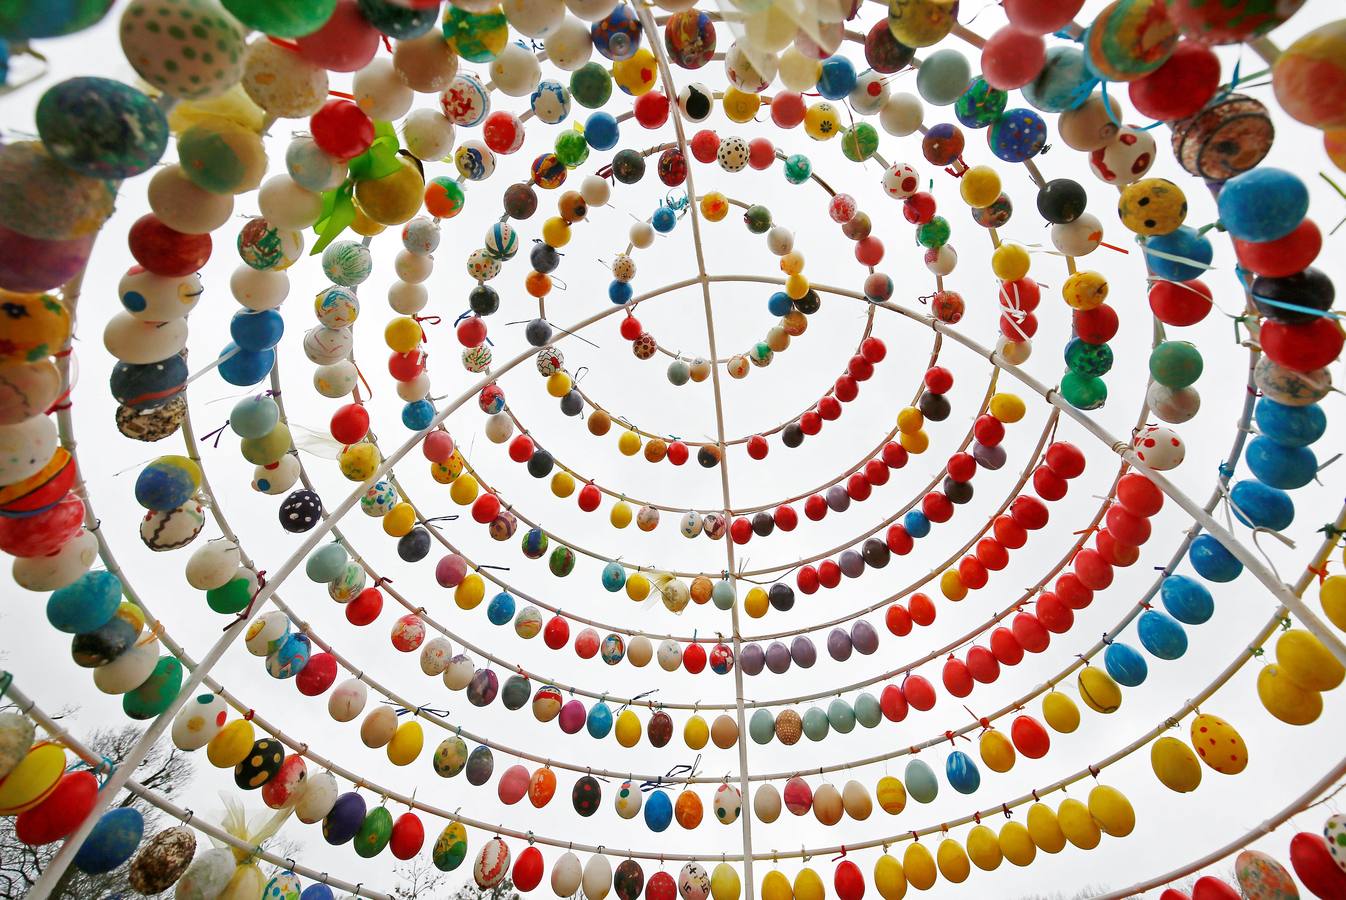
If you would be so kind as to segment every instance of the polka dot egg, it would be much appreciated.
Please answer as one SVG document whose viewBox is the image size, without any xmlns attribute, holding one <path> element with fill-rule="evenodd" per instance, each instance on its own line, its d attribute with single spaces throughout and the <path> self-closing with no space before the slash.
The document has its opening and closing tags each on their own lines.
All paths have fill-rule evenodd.
<svg viewBox="0 0 1346 900">
<path fill-rule="evenodd" d="M 1174 469 L 1183 462 L 1185 455 L 1185 444 L 1174 430 L 1164 426 L 1148 425 L 1139 432 L 1134 441 L 1134 451 L 1138 459 L 1153 469 L 1163 471 Z"/>
<path fill-rule="evenodd" d="M 291 872 L 280 872 L 270 879 L 265 888 L 262 895 L 262 900 L 300 900 L 302 885 L 298 876 Z"/>
<path fill-rule="evenodd" d="M 1220 774 L 1234 775 L 1242 772 L 1248 762 L 1248 749 L 1242 737 L 1232 725 L 1217 716 L 1202 713 L 1193 720 L 1191 727 L 1191 743 L 1201 760 Z"/>
<path fill-rule="evenodd" d="M 175 717 L 171 732 L 171 736 L 175 746 L 182 750 L 189 751 L 198 749 L 208 744 L 226 723 L 228 707 L 224 699 L 212 693 L 203 693 L 195 696 L 186 703 Z"/>
<path fill-rule="evenodd" d="M 360 505 L 363 512 L 372 517 L 381 517 L 388 514 L 398 502 L 398 496 L 395 489 L 388 481 L 379 481 L 369 488 L 361 498 Z"/>
<path fill-rule="evenodd" d="M 1346 871 L 1346 814 L 1335 814 L 1327 819 L 1323 833 L 1332 857 L 1338 866 Z"/>
<path fill-rule="evenodd" d="M 919 175 L 913 166 L 899 161 L 890 166 L 885 172 L 882 179 L 882 184 L 885 191 L 889 196 L 899 199 L 904 199 L 911 196 L 919 189 Z"/>
<path fill-rule="evenodd" d="M 722 140 L 716 154 L 718 163 L 723 170 L 733 173 L 740 171 L 747 165 L 750 153 L 747 141 L 737 136 L 729 136 Z"/>
<path fill-rule="evenodd" d="M 132 0 L 125 9 L 120 24 L 120 40 L 124 54 L 137 73 L 153 86 L 181 99 L 202 99 L 220 95 L 240 81 L 243 69 L 244 34 L 236 21 L 213 0 Z"/>
<path fill-rule="evenodd" d="M 1236 879 L 1245 896 L 1254 900 L 1296 900 L 1300 895 L 1293 879 L 1285 867 L 1268 855 L 1259 851 L 1245 850 L 1235 858 L 1234 867 Z"/>
<path fill-rule="evenodd" d="M 280 507 L 278 515 L 282 528 L 293 533 L 303 533 L 314 527 L 321 517 L 322 505 L 320 497 L 312 490 L 302 489 L 291 493 Z"/>
<path fill-rule="evenodd" d="M 251 790 L 259 788 L 273 777 L 279 770 L 284 757 L 282 745 L 278 741 L 267 738 L 256 741 L 247 757 L 234 767 L 235 783 L 244 790 Z"/>
</svg>

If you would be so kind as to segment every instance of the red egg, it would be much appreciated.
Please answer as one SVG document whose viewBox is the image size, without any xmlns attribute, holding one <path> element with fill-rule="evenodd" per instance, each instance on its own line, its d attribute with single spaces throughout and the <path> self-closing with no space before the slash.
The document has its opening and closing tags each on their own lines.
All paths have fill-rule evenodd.
<svg viewBox="0 0 1346 900">
<path fill-rule="evenodd" d="M 856 863 L 846 858 L 839 863 L 834 874 L 834 887 L 839 900 L 861 900 L 864 896 L 866 888 L 864 876 Z"/>
<path fill-rule="evenodd" d="M 394 353 L 390 356 L 388 366 L 389 373 L 396 381 L 406 383 L 414 380 L 425 370 L 426 358 L 423 350 L 417 349 L 404 353 Z"/>
<path fill-rule="evenodd" d="M 0 550 L 13 556 L 27 558 L 52 555 L 73 538 L 83 525 L 85 510 L 83 502 L 73 493 L 69 493 L 53 506 L 43 512 L 21 518 L 0 517 Z"/>
<path fill-rule="evenodd" d="M 880 708 L 885 718 L 893 722 L 899 722 L 905 719 L 909 707 L 906 697 L 901 689 L 897 685 L 889 684 L 882 689 L 879 700 Z"/>
<path fill-rule="evenodd" d="M 1128 92 L 1132 103 L 1143 116 L 1162 121 L 1172 121 L 1189 117 L 1202 109 L 1218 89 L 1221 78 L 1221 65 L 1218 57 L 1208 45 L 1194 40 L 1183 40 L 1177 44 L 1163 65 L 1147 75 L 1129 83 Z"/>
<path fill-rule="evenodd" d="M 912 621 L 910 615 L 905 607 L 898 603 L 893 603 L 887 609 L 885 615 L 885 623 L 890 632 L 897 636 L 904 636 L 910 633 L 912 629 Z"/>
<path fill-rule="evenodd" d="M 651 129 L 660 127 L 667 122 L 670 112 L 670 101 L 666 95 L 658 91 L 650 91 L 636 98 L 633 104 L 633 114 L 639 124 L 644 128 Z"/>
<path fill-rule="evenodd" d="M 741 545 L 748 543 L 753 536 L 752 521 L 746 517 L 736 517 L 731 523 L 729 529 L 729 534 L 734 544 Z"/>
<path fill-rule="evenodd" d="M 569 640 L 570 629 L 567 620 L 558 615 L 549 619 L 543 630 L 544 643 L 549 649 L 558 650 L 566 646 Z"/>
<path fill-rule="evenodd" d="M 1160 895 L 1159 900 L 1193 900 L 1188 894 L 1172 888 L 1167 888 Z"/>
<path fill-rule="evenodd" d="M 1026 276 L 1015 281 L 1001 282 L 999 290 L 999 302 L 1004 307 L 1030 312 L 1037 308 L 1040 302 L 1041 294 L 1039 285 L 1031 278 Z"/>
<path fill-rule="evenodd" d="M 949 521 L 953 514 L 953 505 L 946 495 L 938 491 L 932 491 L 924 496 L 922 500 L 922 511 L 929 520 L 934 523 L 941 523 Z"/>
<path fill-rule="evenodd" d="M 898 469 L 904 467 L 907 463 L 909 459 L 909 452 L 897 442 L 888 442 L 884 447 L 881 454 L 883 462 L 891 469 Z"/>
<path fill-rule="evenodd" d="M 369 432 L 370 418 L 368 412 L 361 403 L 350 403 L 339 407 L 331 417 L 329 430 L 333 438 L 340 443 L 348 445 L 361 441 Z"/>
<path fill-rule="evenodd" d="M 324 651 L 312 655 L 308 662 L 295 678 L 295 684 L 300 693 L 306 696 L 317 696 L 326 692 L 333 684 L 337 673 L 337 662 L 334 656 Z M 347 607 L 348 617 L 350 608 L 355 601 Z"/>
<path fill-rule="evenodd" d="M 1277 240 L 1257 243 L 1234 239 L 1234 246 L 1241 265 L 1255 274 L 1270 277 L 1285 277 L 1296 274 L 1313 263 L 1322 249 L 1322 235 L 1317 225 L 1310 219 L 1305 218 L 1292 232 Z"/>
<path fill-rule="evenodd" d="M 843 374 L 837 378 L 833 388 L 834 394 L 841 402 L 846 403 L 853 401 L 858 395 L 858 383 L 848 374 Z"/>
<path fill-rule="evenodd" d="M 859 264 L 873 268 L 879 265 L 884 257 L 885 249 L 882 240 L 871 234 L 855 242 L 854 253 L 856 259 Z"/>
<path fill-rule="evenodd" d="M 1032 477 L 1033 489 L 1042 499 L 1052 502 L 1062 499 L 1068 491 L 1068 482 L 1053 471 L 1048 466 L 1043 465 L 1034 470 Z"/>
<path fill-rule="evenodd" d="M 132 255 L 143 268 L 156 275 L 177 278 L 188 276 L 200 270 L 210 258 L 212 250 L 211 234 L 184 234 L 166 226 L 151 212 L 136 221 L 127 233 L 127 241 Z"/>
<path fill-rule="evenodd" d="M 828 509 L 825 499 L 820 495 L 814 494 L 804 499 L 804 513 L 806 517 L 812 521 L 820 521 L 826 516 Z"/>
<path fill-rule="evenodd" d="M 1070 23 L 1083 6 L 1083 0 L 1005 0 L 1003 5 L 1006 16 L 1012 25 L 1025 31 L 1040 34 L 1045 34 L 1057 31 Z"/>
<path fill-rule="evenodd" d="M 914 547 L 914 540 L 905 527 L 901 523 L 890 526 L 885 535 L 885 543 L 892 552 L 898 555 L 907 555 Z"/>
<path fill-rule="evenodd" d="M 19 814 L 14 823 L 15 835 L 20 841 L 31 846 L 37 846 L 52 843 L 70 835 L 90 813 L 98 796 L 98 780 L 90 770 L 67 772 L 41 802 Z"/>
<path fill-rule="evenodd" d="M 756 170 L 765 170 L 771 167 L 775 160 L 775 148 L 769 139 L 762 137 L 757 137 L 749 141 L 749 157 L 748 162 L 749 166 Z"/>
<path fill-rule="evenodd" d="M 978 560 L 986 569 L 993 571 L 1000 571 L 1007 566 L 1009 559 L 1009 554 L 1001 543 L 992 538 L 983 538 L 977 542 L 975 553 Z"/>
<path fill-rule="evenodd" d="M 881 486 L 887 483 L 890 478 L 890 473 L 888 468 L 881 459 L 872 459 L 867 462 L 862 470 L 867 481 L 874 486 Z"/>
<path fill-rule="evenodd" d="M 1115 567 L 1127 567 L 1133 564 L 1138 560 L 1140 551 L 1139 546 L 1124 543 L 1119 540 L 1105 528 L 1096 532 L 1094 536 L 1094 544 L 1104 561 Z"/>
<path fill-rule="evenodd" d="M 296 42 L 299 54 L 315 65 L 335 72 L 355 72 L 364 68 L 373 58 L 379 47 L 380 34 L 361 12 L 355 0 L 339 0 L 331 16 L 325 24 L 316 31 L 298 38 Z"/>
<path fill-rule="evenodd" d="M 907 198 L 903 202 L 903 214 L 907 221 L 914 225 L 924 224 L 930 221 L 937 209 L 936 201 L 932 194 L 924 191 L 920 191 Z"/>
<path fill-rule="evenodd" d="M 1016 615 L 1011 624 L 1011 630 L 1016 640 L 1023 649 L 1031 653 L 1041 653 L 1048 647 L 1050 640 L 1050 635 L 1036 616 L 1029 612 L 1021 612 Z"/>
<path fill-rule="evenodd" d="M 377 588 L 367 587 L 346 606 L 345 614 L 349 622 L 358 626 L 368 625 L 377 619 L 382 609 L 383 601 L 381 592 Z"/>
<path fill-rule="evenodd" d="M 1193 279 L 1185 282 L 1161 281 L 1154 282 L 1148 292 L 1149 305 L 1155 317 L 1165 324 L 1178 327 L 1192 325 L 1203 320 L 1212 308 L 1212 291 L 1203 281 Z"/>
<path fill-rule="evenodd" d="M 1048 523 L 1049 515 L 1046 505 L 1036 498 L 1020 494 L 1010 505 L 1010 515 L 1015 523 L 1027 530 L 1037 530 L 1042 528 Z"/>
<path fill-rule="evenodd" d="M 946 468 L 949 477 L 958 482 L 969 482 L 975 474 L 977 467 L 975 460 L 970 453 L 960 452 L 950 456 Z"/>
<path fill-rule="evenodd" d="M 511 440 L 508 449 L 508 454 L 511 460 L 517 463 L 527 463 L 531 458 L 535 450 L 535 445 L 531 438 L 524 434 L 518 434 Z"/>
<path fill-rule="evenodd" d="M 1072 627 L 1074 619 L 1072 610 L 1055 594 L 1051 592 L 1042 592 L 1037 598 L 1035 605 L 1035 612 L 1038 619 L 1049 632 L 1059 634 L 1066 633 Z"/>
<path fill-rule="evenodd" d="M 1050 747 L 1050 737 L 1045 727 L 1032 716 L 1022 713 L 1014 719 L 1010 729 L 1011 740 L 1018 752 L 1029 759 L 1038 759 L 1044 757 Z"/>
<path fill-rule="evenodd" d="M 668 444 L 668 448 L 666 453 L 666 457 L 671 464 L 678 466 L 685 464 L 689 457 L 689 452 L 687 446 L 680 441 L 673 441 Z"/>
<path fill-rule="evenodd" d="M 796 580 L 799 590 L 805 594 L 811 595 L 817 591 L 819 587 L 819 580 L 817 571 L 812 565 L 805 565 L 798 571 Z"/>
<path fill-rule="evenodd" d="M 720 143 L 719 137 L 713 130 L 703 129 L 694 134 L 690 141 L 690 149 L 694 158 L 700 163 L 709 163 L 716 159 Z"/>
<path fill-rule="evenodd" d="M 678 891 L 675 879 L 668 872 L 660 871 L 652 874 L 645 885 L 645 900 L 678 900 Z"/>
<path fill-rule="evenodd" d="M 290 754 L 285 757 L 275 775 L 261 787 L 261 797 L 268 808 L 278 810 L 294 802 L 307 782 L 307 765 L 304 757 L 297 754 Z"/>
<path fill-rule="evenodd" d="M 1123 543 L 1135 546 L 1143 545 L 1149 538 L 1151 531 L 1148 519 L 1134 514 L 1121 505 L 1113 505 L 1108 510 L 1105 516 L 1106 527 L 1115 538 Z"/>
<path fill-rule="evenodd" d="M 1021 341 L 1032 338 L 1038 329 L 1038 321 L 1033 313 L 1027 312 L 1020 317 L 1002 313 L 999 321 L 1001 334 L 1009 341 Z"/>
<path fill-rule="evenodd" d="M 454 449 L 454 441 L 447 431 L 435 430 L 427 434 L 422 443 L 423 456 L 433 462 L 444 464 L 452 457 Z"/>
<path fill-rule="evenodd" d="M 927 679 L 919 675 L 910 675 L 902 683 L 902 692 L 910 706 L 920 711 L 928 711 L 936 704 L 936 694 L 933 687 Z"/>
<path fill-rule="evenodd" d="M 640 337 L 644 332 L 641 323 L 632 315 L 628 314 L 622 321 L 619 328 L 620 333 L 623 338 L 629 341 L 633 341 Z"/>
<path fill-rule="evenodd" d="M 684 667 L 690 674 L 698 674 L 705 669 L 708 659 L 707 653 L 702 645 L 698 643 L 691 643 L 684 649 L 682 659 Z"/>
<path fill-rule="evenodd" d="M 1325 839 L 1319 834 L 1301 832 L 1292 838 L 1290 844 L 1290 860 L 1296 874 L 1310 892 L 1323 900 L 1338 900 L 1346 895 L 1346 871 L 1338 867 L 1328 848 Z"/>
<path fill-rule="evenodd" d="M 1071 571 L 1061 575 L 1057 580 L 1054 587 L 1055 593 L 1071 608 L 1077 610 L 1086 608 L 1093 600 L 1093 591 L 1084 585 L 1077 575 Z"/>
<path fill-rule="evenodd" d="M 778 507 L 774 512 L 773 517 L 776 527 L 786 532 L 792 531 L 798 526 L 798 514 L 792 506 L 788 505 L 783 505 Z"/>
<path fill-rule="evenodd" d="M 869 336 L 862 341 L 860 350 L 865 359 L 872 363 L 876 364 L 882 361 L 886 356 L 887 351 L 886 346 L 882 340 L 873 336 Z"/>
<path fill-rule="evenodd" d="M 472 506 L 472 518 L 479 524 L 487 524 L 493 521 L 500 513 L 501 505 L 499 498 L 492 493 L 486 492 L 477 497 Z"/>
<path fill-rule="evenodd" d="M 966 661 L 967 668 L 974 679 L 979 683 L 988 684 L 996 681 L 1000 673 L 1000 664 L 993 653 L 985 647 L 979 645 L 975 645 L 968 650 Z"/>
<path fill-rule="evenodd" d="M 1343 348 L 1343 335 L 1336 321 L 1330 317 L 1319 317 L 1310 322 L 1299 324 L 1289 324 L 1269 319 L 1263 321 L 1260 332 L 1260 344 L 1265 355 L 1280 366 L 1299 372 L 1307 372 L 1324 367 L 1337 359 Z"/>
<path fill-rule="evenodd" d="M 930 597 L 922 592 L 916 592 L 911 595 L 908 601 L 908 609 L 912 619 L 917 625 L 924 627 L 928 626 L 934 622 L 936 617 L 936 608 Z"/>
<path fill-rule="evenodd" d="M 577 656 L 582 659 L 591 659 L 598 654 L 600 646 L 600 637 L 595 629 L 586 627 L 578 632 L 574 641 L 574 650 Z"/>
<path fill-rule="evenodd" d="M 769 445 L 766 439 L 760 435 L 754 435 L 747 440 L 746 449 L 749 457 L 755 460 L 762 460 L 768 455 Z"/>
<path fill-rule="evenodd" d="M 1045 42 L 1041 34 L 1027 32 L 1010 24 L 998 30 L 987 39 L 982 49 L 981 62 L 983 77 L 990 86 L 999 90 L 1007 91 L 1022 87 L 1034 80 L 1041 71 L 1045 63 Z"/>
<path fill-rule="evenodd" d="M 592 512 L 596 510 L 600 504 L 602 495 L 600 490 L 596 485 L 590 484 L 586 484 L 579 492 L 577 498 L 577 502 L 580 509 L 585 512 Z"/>
<path fill-rule="evenodd" d="M 525 893 L 534 890 L 541 882 L 544 870 L 544 860 L 540 851 L 537 847 L 530 845 L 521 852 L 515 861 L 511 877 L 515 888 Z"/>
<path fill-rule="evenodd" d="M 848 477 L 846 484 L 846 490 L 851 499 L 857 502 L 862 502 L 868 499 L 872 493 L 872 487 L 862 472 L 857 472 Z"/>
<path fill-rule="evenodd" d="M 1073 566 L 1075 573 L 1083 585 L 1093 591 L 1103 590 L 1112 584 L 1114 575 L 1112 566 L 1104 560 L 1097 550 L 1090 548 L 1084 548 L 1077 553 L 1073 561 Z"/>
<path fill-rule="evenodd" d="M 310 119 L 310 131 L 314 141 L 324 152 L 340 161 L 347 161 L 367 151 L 375 138 L 374 122 L 355 103 L 344 99 L 333 99 L 326 102 Z"/>
<path fill-rule="evenodd" d="M 994 629 L 990 637 L 990 650 L 1000 664 L 1006 666 L 1015 666 L 1023 659 L 1024 649 L 1010 629 L 1002 626 Z"/>
<path fill-rule="evenodd" d="M 1131 513 L 1147 518 L 1151 517 L 1158 513 L 1163 506 L 1164 496 L 1162 492 L 1150 479 L 1139 473 L 1132 472 L 1125 475 L 1119 480 L 1116 493 L 1118 502 Z"/>
<path fill-rule="evenodd" d="M 824 587 L 830 589 L 835 588 L 840 582 L 842 573 L 838 564 L 833 560 L 828 559 L 821 562 L 818 567 L 818 575 L 820 584 Z"/>
<path fill-rule="evenodd" d="M 851 357 L 848 362 L 847 369 L 848 374 L 858 382 L 863 382 L 871 378 L 874 373 L 874 367 L 872 363 L 865 359 L 862 355 L 856 354 Z"/>
<path fill-rule="evenodd" d="M 782 91 L 775 94 L 770 105 L 770 114 L 773 122 L 778 128 L 787 129 L 795 127 L 803 121 L 806 113 L 804 98 L 798 92 Z"/>
<path fill-rule="evenodd" d="M 834 396 L 828 395 L 819 399 L 817 406 L 819 415 L 825 420 L 830 421 L 835 421 L 840 417 L 842 410 L 841 402 Z"/>
<path fill-rule="evenodd" d="M 820 415 L 814 410 L 809 410 L 801 414 L 799 421 L 799 425 L 802 432 L 806 435 L 813 436 L 820 432 L 822 425 L 822 420 Z"/>
<path fill-rule="evenodd" d="M 1022 548 L 1026 543 L 1027 537 L 1027 530 L 1010 516 L 1006 515 L 999 515 L 993 522 L 992 530 L 996 540 L 1009 550 Z"/>
<path fill-rule="evenodd" d="M 947 691 L 955 697 L 961 698 L 966 697 L 971 693 L 973 686 L 973 678 L 966 663 L 955 657 L 951 656 L 945 661 L 942 671 L 942 681 Z"/>
<path fill-rule="evenodd" d="M 1068 480 L 1077 477 L 1084 472 L 1086 465 L 1085 455 L 1076 445 L 1063 441 L 1056 441 L 1049 446 L 1044 457 L 1045 464 L 1057 475 Z"/>
<path fill-rule="evenodd" d="M 959 562 L 957 570 L 961 581 L 969 590 L 978 590 L 986 586 L 988 582 L 988 575 L 986 567 L 974 556 L 964 556 Z"/>
<path fill-rule="evenodd" d="M 507 110 L 497 110 L 488 114 L 482 122 L 482 139 L 489 149 L 499 154 L 511 154 L 521 147 L 524 137 L 524 130 L 519 118 Z"/>
<path fill-rule="evenodd" d="M 1105 343 L 1115 336 L 1119 327 L 1119 320 L 1116 312 L 1109 304 L 1104 303 L 1090 310 L 1074 310 L 1072 317 L 1077 336 L 1086 343 L 1096 345 Z"/>
<path fill-rule="evenodd" d="M 399 860 L 408 860 L 416 856 L 424 844 L 425 832 L 423 823 L 414 812 L 409 811 L 399 816 L 393 823 L 389 843 L 392 854 Z M 517 869 L 514 881 L 518 884 Z"/>
<path fill-rule="evenodd" d="M 1192 889 L 1192 900 L 1238 900 L 1242 897 L 1241 893 L 1233 888 L 1225 882 L 1213 876 L 1203 876 L 1197 880 Z"/>
<path fill-rule="evenodd" d="M 475 315 L 465 318 L 456 325 L 456 336 L 462 346 L 471 348 L 479 346 L 486 341 L 488 330 L 484 320 L 480 316 Z"/>
<path fill-rule="evenodd" d="M 782 793 L 786 809 L 794 815 L 801 816 L 807 813 L 812 807 L 813 795 L 812 789 L 804 779 L 798 776 L 794 776 L 787 781 Z"/>
<path fill-rule="evenodd" d="M 953 377 L 951 371 L 942 366 L 933 366 L 926 370 L 923 379 L 926 389 L 935 394 L 945 394 L 953 387 Z"/>
</svg>

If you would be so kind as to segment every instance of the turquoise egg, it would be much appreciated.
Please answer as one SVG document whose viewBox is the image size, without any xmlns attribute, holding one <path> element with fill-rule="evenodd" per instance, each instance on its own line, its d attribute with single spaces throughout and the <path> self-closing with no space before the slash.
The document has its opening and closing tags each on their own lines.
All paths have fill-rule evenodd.
<svg viewBox="0 0 1346 900">
<path fill-rule="evenodd" d="M 1214 607 L 1212 596 L 1204 584 L 1186 576 L 1174 574 L 1167 577 L 1162 582 L 1160 591 L 1162 603 L 1170 615 L 1181 623 L 1192 625 L 1204 624 L 1213 615 Z"/>
<path fill-rule="evenodd" d="M 803 730 L 805 735 L 812 741 L 820 741 L 827 737 L 830 730 L 830 724 L 826 713 L 820 707 L 812 707 L 802 716 Z"/>
<path fill-rule="evenodd" d="M 1023 97 L 1037 109 L 1047 112 L 1063 112 L 1080 104 L 1088 98 L 1096 81 L 1086 69 L 1084 51 L 1073 45 L 1056 45 L 1048 49 L 1043 67 L 1034 80 L 1022 88 Z"/>
<path fill-rule="evenodd" d="M 643 815 L 648 828 L 655 832 L 663 832 L 668 828 L 672 820 L 673 810 L 672 802 L 664 790 L 656 790 L 651 792 L 645 800 L 643 807 Z"/>
<path fill-rule="evenodd" d="M 1245 479 L 1234 484 L 1229 495 L 1235 518 L 1240 522 L 1251 527 L 1262 527 L 1277 531 L 1285 530 L 1293 521 L 1295 514 L 1294 504 L 1287 492 L 1264 484 L 1254 479 Z"/>
<path fill-rule="evenodd" d="M 614 562 L 610 562 L 604 566 L 602 574 L 602 585 L 610 592 L 620 591 L 625 584 L 626 578 L 624 568 L 618 563 Z"/>
<path fill-rule="evenodd" d="M 721 579 L 715 583 L 712 589 L 712 601 L 719 610 L 728 610 L 732 608 L 735 598 L 734 584 L 726 579 Z"/>
<path fill-rule="evenodd" d="M 840 698 L 834 698 L 827 708 L 827 717 L 831 728 L 840 733 L 847 734 L 854 729 L 856 722 L 856 712 L 847 702 Z"/>
<path fill-rule="evenodd" d="M 102 874 L 118 868 L 134 854 L 144 833 L 144 820 L 140 811 L 131 807 L 120 807 L 104 813 L 90 832 L 73 859 L 74 866 L 81 871 L 90 874 Z"/>
<path fill-rule="evenodd" d="M 491 624 L 499 626 L 509 623 L 515 614 L 516 604 L 514 597 L 507 592 L 500 592 L 492 598 L 487 608 L 487 617 Z"/>
<path fill-rule="evenodd" d="M 263 394 L 244 398 L 234 405 L 230 413 L 228 421 L 230 427 L 239 437 L 247 439 L 260 439 L 271 433 L 279 421 L 279 408 L 273 399 Z"/>
<path fill-rule="evenodd" d="M 69 0 L 59 3 L 38 1 L 6 4 L 0 14 L 0 37 L 8 41 L 17 41 L 35 38 L 57 37 L 77 32 L 93 25 L 103 18 L 111 7 L 113 0 Z"/>
<path fill-rule="evenodd" d="M 1170 616 L 1157 610 L 1148 610 L 1139 617 L 1137 624 L 1138 637 L 1143 647 L 1152 655 L 1161 659 L 1170 660 L 1179 658 L 1185 654 L 1188 646 L 1188 638 L 1182 626 Z"/>
<path fill-rule="evenodd" d="M 927 763 L 919 759 L 911 759 L 905 769 L 904 780 L 908 793 L 915 801 L 922 803 L 932 803 L 938 793 L 938 782 L 933 771 Z"/>
<path fill-rule="evenodd" d="M 306 635 L 299 633 L 289 633 L 281 647 L 266 658 L 266 669 L 268 674 L 277 679 L 286 679 L 296 676 L 308 663 L 311 652 L 311 641 Z"/>
<path fill-rule="evenodd" d="M 116 612 L 121 601 L 123 586 L 121 580 L 111 572 L 90 570 L 73 583 L 54 592 L 49 599 L 46 611 L 50 624 L 59 631 L 71 634 L 93 631 L 108 623 Z"/>
<path fill-rule="evenodd" d="M 1257 402 L 1255 408 L 1255 420 L 1262 434 L 1282 445 L 1293 447 L 1306 447 L 1320 439 L 1325 432 L 1327 423 L 1325 414 L 1321 407 L 1315 403 L 1299 406 L 1284 404 L 1263 396 Z"/>
<path fill-rule="evenodd" d="M 854 711 L 857 722 L 865 728 L 872 728 L 877 726 L 882 719 L 880 701 L 871 694 L 865 692 L 856 697 L 854 705 Z"/>
<path fill-rule="evenodd" d="M 342 572 L 348 561 L 348 554 L 344 546 L 337 542 L 331 542 L 316 550 L 306 560 L 305 571 L 308 578 L 313 582 L 325 584 L 335 580 Z"/>
<path fill-rule="evenodd" d="M 1188 560 L 1199 575 L 1206 580 L 1221 583 L 1227 583 L 1239 577 L 1243 570 L 1243 564 L 1211 534 L 1201 534 L 1193 541 L 1188 550 Z"/>
<path fill-rule="evenodd" d="M 611 731 L 613 726 L 613 715 L 609 706 L 604 702 L 600 701 L 589 709 L 586 720 L 586 728 L 590 736 L 597 739 L 605 738 Z"/>
<path fill-rule="evenodd" d="M 1119 684 L 1126 687 L 1138 686 L 1146 680 L 1148 673 L 1148 666 L 1143 656 L 1131 646 L 1114 640 L 1107 648 L 1104 654 L 1105 669 L 1110 677 Z"/>
<path fill-rule="evenodd" d="M 957 791 L 964 794 L 974 793 L 980 785 L 981 780 L 979 770 L 972 758 L 966 753 L 960 750 L 954 750 L 946 760 L 946 776 L 951 786 Z"/>
<path fill-rule="evenodd" d="M 162 158 L 168 143 L 169 128 L 166 116 L 155 101 L 132 86 L 110 79 L 94 77 L 77 77 L 56 84 L 41 97 L 36 110 L 36 124 L 43 143 L 52 156 L 68 168 L 86 176 L 110 180 L 120 180 L 146 172 Z"/>
<path fill-rule="evenodd" d="M 760 745 L 764 745 L 770 743 L 774 736 L 774 718 L 769 709 L 763 708 L 758 708 L 753 713 L 749 721 L 748 727 L 749 735 L 754 742 Z"/>
<path fill-rule="evenodd" d="M 1262 483 L 1284 490 L 1294 490 L 1305 486 L 1311 482 L 1316 475 L 1319 466 L 1316 454 L 1308 447 L 1286 446 L 1265 435 L 1260 435 L 1251 441 L 1245 451 L 1245 459 L 1252 474 Z"/>
</svg>

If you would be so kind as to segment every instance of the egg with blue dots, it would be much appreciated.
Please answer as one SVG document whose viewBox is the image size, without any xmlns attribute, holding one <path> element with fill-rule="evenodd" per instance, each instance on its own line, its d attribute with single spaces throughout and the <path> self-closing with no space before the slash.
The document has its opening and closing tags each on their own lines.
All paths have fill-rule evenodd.
<svg viewBox="0 0 1346 900">
<path fill-rule="evenodd" d="M 200 276 L 194 273 L 180 278 L 159 276 L 137 266 L 132 268 L 119 281 L 118 294 L 123 307 L 129 314 L 142 321 L 149 322 L 163 322 L 185 317 L 195 308 L 203 292 Z"/>
</svg>

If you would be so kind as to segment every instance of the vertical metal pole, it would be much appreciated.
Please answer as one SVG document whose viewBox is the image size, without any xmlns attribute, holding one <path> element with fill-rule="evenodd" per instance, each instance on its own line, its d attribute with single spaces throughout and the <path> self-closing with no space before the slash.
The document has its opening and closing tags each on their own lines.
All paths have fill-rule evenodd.
<svg viewBox="0 0 1346 900">
<path fill-rule="evenodd" d="M 740 815 L 743 848 L 744 894 L 747 900 L 754 900 L 755 890 L 753 871 L 751 825 L 751 798 L 749 792 L 747 748 L 748 736 L 745 717 L 743 675 L 738 662 L 741 651 L 739 601 L 737 595 L 731 610 L 732 645 L 734 654 L 735 709 L 738 731 L 739 785 L 742 807 Z M 648 6 L 635 3 L 646 39 L 656 58 L 665 93 L 675 105 L 671 115 L 675 130 L 678 147 L 685 157 L 690 157 L 680 113 L 676 108 L 678 93 L 655 22 Z M 689 166 L 687 174 L 688 209 L 702 293 L 710 359 L 718 360 L 711 295 L 702 242 L 693 173 Z M 721 478 L 723 513 L 727 526 L 730 520 L 731 501 L 720 373 L 720 366 L 714 363 L 711 367 L 716 423 L 717 445 L 721 455 L 719 466 Z M 727 571 L 732 578 L 736 566 L 733 539 L 726 532 Z"/>
</svg>

